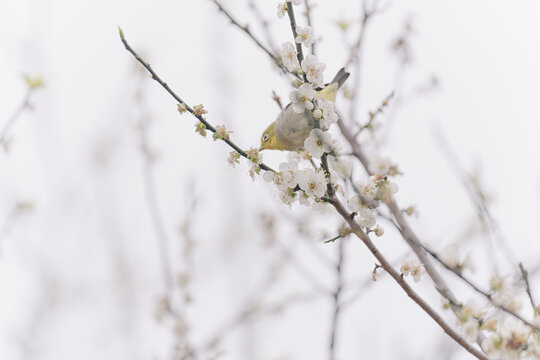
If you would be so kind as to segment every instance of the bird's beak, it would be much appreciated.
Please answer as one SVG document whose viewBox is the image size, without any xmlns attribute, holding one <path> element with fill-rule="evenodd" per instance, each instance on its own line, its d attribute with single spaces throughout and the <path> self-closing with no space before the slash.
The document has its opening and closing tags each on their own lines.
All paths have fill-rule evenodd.
<svg viewBox="0 0 540 360">
<path fill-rule="evenodd" d="M 260 146 L 259 151 L 261 151 L 265 149 L 264 144 Z"/>
</svg>

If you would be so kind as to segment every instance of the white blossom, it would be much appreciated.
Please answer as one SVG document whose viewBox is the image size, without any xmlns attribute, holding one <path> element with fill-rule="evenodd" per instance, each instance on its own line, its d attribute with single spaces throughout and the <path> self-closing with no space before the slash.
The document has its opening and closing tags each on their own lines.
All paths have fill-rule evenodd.
<svg viewBox="0 0 540 360">
<path fill-rule="evenodd" d="M 312 129 L 309 136 L 304 142 L 304 146 L 309 152 L 311 156 L 316 157 L 320 157 L 323 153 L 331 151 L 332 138 L 330 134 L 319 129 Z"/>
<path fill-rule="evenodd" d="M 369 168 L 371 172 L 377 175 L 387 175 L 392 165 L 391 160 L 388 158 L 380 158 L 370 163 Z"/>
<path fill-rule="evenodd" d="M 283 17 L 287 12 L 287 3 L 282 1 L 280 1 L 277 6 L 277 14 L 278 18 L 283 18 Z"/>
<path fill-rule="evenodd" d="M 296 176 L 297 174 L 298 184 L 302 190 L 304 190 L 307 195 L 311 197 L 314 196 L 319 198 L 325 195 L 326 191 L 326 179 L 324 174 L 320 171 L 316 171 L 309 169 L 297 171 Z"/>
<path fill-rule="evenodd" d="M 323 214 L 326 213 L 328 213 L 330 208 L 326 202 L 322 201 L 313 201 L 311 205 L 311 208 L 316 211 Z"/>
<path fill-rule="evenodd" d="M 273 182 L 275 174 L 273 171 L 265 171 L 263 175 L 263 179 L 267 182 Z"/>
<path fill-rule="evenodd" d="M 413 276 L 413 280 L 418 283 L 421 279 L 421 276 L 425 273 L 425 269 L 423 264 L 422 264 L 416 259 L 407 259 L 402 263 L 401 270 L 404 276 L 408 276 L 409 275 Z"/>
<path fill-rule="evenodd" d="M 527 340 L 531 330 L 529 327 L 514 319 L 507 317 L 499 330 L 499 333 L 502 339 L 502 344 L 501 348 L 503 359 L 519 359 L 522 352 L 527 346 Z"/>
<path fill-rule="evenodd" d="M 250 162 L 250 166 L 249 173 L 253 181 L 255 179 L 255 175 L 260 173 L 260 169 L 261 170 L 259 165 L 262 163 L 263 159 L 263 154 L 260 153 L 258 149 L 254 148 L 250 148 L 247 152 L 247 157 Z"/>
<path fill-rule="evenodd" d="M 352 172 L 352 164 L 350 160 L 342 157 L 334 158 L 335 157 L 331 157 L 327 160 L 329 160 L 330 169 L 334 172 L 340 175 L 340 176 L 347 177 L 351 176 Z"/>
<path fill-rule="evenodd" d="M 492 333 L 486 338 L 482 341 L 481 346 L 484 351 L 495 358 L 500 358 L 501 352 L 502 343 L 502 339 L 500 335 L 496 333 Z"/>
<path fill-rule="evenodd" d="M 374 199 L 382 201 L 386 203 L 391 200 L 391 196 L 397 192 L 398 188 L 396 184 L 391 182 L 385 178 L 379 176 L 371 180 L 375 183 L 375 188 Z"/>
<path fill-rule="evenodd" d="M 459 247 L 455 244 L 450 244 L 444 248 L 439 255 L 441 260 L 447 265 L 453 269 L 461 273 L 465 268 L 473 269 L 472 263 L 468 253 L 464 257 L 459 255 Z"/>
<path fill-rule="evenodd" d="M 358 211 L 358 221 L 359 225 L 367 229 L 372 227 L 375 226 L 376 222 L 375 214 L 374 214 L 373 210 L 366 206 L 362 206 Z"/>
<path fill-rule="evenodd" d="M 289 188 L 282 188 L 280 192 L 279 193 L 281 201 L 288 205 L 289 207 L 295 202 L 298 197 L 298 195 L 293 189 Z"/>
<path fill-rule="evenodd" d="M 301 27 L 303 26 L 297 26 L 296 28 L 297 36 L 295 39 L 296 44 L 297 43 L 302 43 L 304 46 L 309 47 L 313 44 L 314 41 L 311 27 L 309 26 Z"/>
<path fill-rule="evenodd" d="M 292 43 L 286 42 L 281 45 L 280 53 L 283 64 L 287 69 L 287 70 L 291 72 L 295 72 L 299 67 L 298 58 L 297 59 L 296 49 Z"/>
<path fill-rule="evenodd" d="M 298 167 L 298 163 L 295 161 L 290 161 L 287 163 L 281 163 L 279 167 L 280 172 L 282 175 L 283 182 L 285 186 L 292 188 L 293 188 L 297 185 L 296 176 L 296 171 Z"/>
<path fill-rule="evenodd" d="M 461 326 L 465 334 L 468 341 L 474 343 L 477 341 L 479 332 L 479 324 L 477 320 L 473 318 L 469 318 L 465 323 L 461 324 Z"/>
<path fill-rule="evenodd" d="M 289 97 L 292 103 L 293 110 L 297 113 L 302 113 L 306 109 L 311 111 L 314 107 L 312 100 L 316 93 L 316 92 L 313 88 L 312 84 L 306 83 L 302 85 L 297 89 L 295 89 L 290 93 Z"/>
<path fill-rule="evenodd" d="M 322 112 L 322 118 L 320 122 L 320 127 L 327 130 L 330 126 L 338 121 L 339 117 L 335 111 L 335 107 L 333 102 L 329 100 L 325 99 L 318 99 L 317 103 L 319 108 Z"/>
<path fill-rule="evenodd" d="M 311 202 L 309 196 L 303 191 L 299 193 L 298 199 L 300 204 L 304 206 L 310 206 L 311 204 Z"/>
<path fill-rule="evenodd" d="M 306 75 L 308 81 L 312 83 L 316 86 L 324 86 L 323 76 L 323 72 L 326 66 L 325 64 L 319 62 L 315 55 L 309 54 L 302 60 L 301 67 Z"/>
<path fill-rule="evenodd" d="M 357 213 L 356 219 L 360 226 L 364 228 L 370 228 L 375 226 L 376 222 L 375 215 L 372 209 L 366 204 L 362 200 L 357 194 L 347 201 L 349 206 L 350 210 Z"/>
</svg>

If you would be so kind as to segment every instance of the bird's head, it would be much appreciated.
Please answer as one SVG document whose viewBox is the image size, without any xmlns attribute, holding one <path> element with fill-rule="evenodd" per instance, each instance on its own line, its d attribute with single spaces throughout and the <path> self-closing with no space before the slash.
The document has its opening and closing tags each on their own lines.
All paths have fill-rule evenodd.
<svg viewBox="0 0 540 360">
<path fill-rule="evenodd" d="M 268 126 L 266 130 L 263 133 L 261 137 L 261 146 L 259 149 L 259 151 L 266 149 L 271 150 L 271 149 L 278 150 L 283 150 L 287 147 L 281 142 L 280 142 L 276 136 L 275 129 L 275 122 Z"/>
</svg>

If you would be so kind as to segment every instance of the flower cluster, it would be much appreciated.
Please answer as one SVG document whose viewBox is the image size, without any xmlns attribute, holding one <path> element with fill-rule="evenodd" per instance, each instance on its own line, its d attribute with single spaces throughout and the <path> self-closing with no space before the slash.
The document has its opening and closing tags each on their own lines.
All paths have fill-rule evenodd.
<svg viewBox="0 0 540 360">
<path fill-rule="evenodd" d="M 460 325 L 468 340 L 473 343 L 477 341 L 480 330 L 487 327 L 491 328 L 495 328 L 496 324 L 496 320 L 494 319 L 486 320 L 486 311 L 477 306 L 473 300 L 469 300 L 462 306 L 458 314 L 458 318 Z"/>
<path fill-rule="evenodd" d="M 391 196 L 397 192 L 397 185 L 389 180 L 386 176 L 371 176 L 366 183 L 359 182 L 355 183 L 355 187 L 357 194 L 347 201 L 350 210 L 356 214 L 356 219 L 360 226 L 368 230 L 375 226 L 376 222 L 374 210 L 379 204 L 380 201 L 387 202 L 391 200 Z M 385 229 L 377 227 L 378 230 L 372 229 L 377 235 L 377 231 L 381 236 Z"/>
<path fill-rule="evenodd" d="M 308 168 L 306 169 L 298 169 L 298 162 L 294 160 L 285 163 L 281 163 L 279 167 L 279 172 L 266 171 L 263 177 L 265 181 L 274 183 L 281 199 L 284 203 L 290 206 L 298 200 L 301 205 L 317 207 L 320 207 L 321 199 L 326 193 L 327 187 L 327 183 L 326 178 L 322 170 L 318 169 L 316 170 Z"/>
<path fill-rule="evenodd" d="M 517 279 L 514 279 L 510 276 L 505 276 L 493 275 L 490 280 L 490 294 L 492 297 L 494 302 L 499 305 L 503 305 L 510 309 L 514 311 L 519 311 L 521 307 L 521 301 L 513 295 L 516 293 L 517 283 L 516 285 Z"/>
<path fill-rule="evenodd" d="M 482 349 L 493 358 L 510 360 L 519 359 L 540 359 L 540 334 L 534 331 L 529 327 L 514 319 L 506 316 L 497 326 L 489 329 L 489 335 L 483 339 L 481 343 Z"/>
</svg>

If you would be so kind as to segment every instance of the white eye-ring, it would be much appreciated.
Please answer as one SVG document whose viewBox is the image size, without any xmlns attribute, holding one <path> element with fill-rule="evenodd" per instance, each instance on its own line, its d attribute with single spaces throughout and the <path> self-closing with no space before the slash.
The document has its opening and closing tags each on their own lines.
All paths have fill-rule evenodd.
<svg viewBox="0 0 540 360">
<path fill-rule="evenodd" d="M 264 142 L 268 141 L 269 137 L 269 134 L 264 134 L 263 139 L 263 141 L 266 141 Z"/>
</svg>

